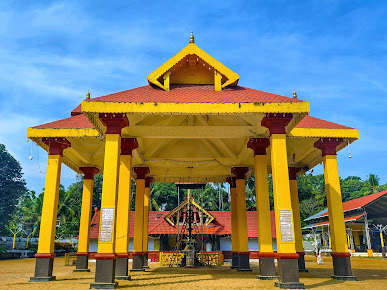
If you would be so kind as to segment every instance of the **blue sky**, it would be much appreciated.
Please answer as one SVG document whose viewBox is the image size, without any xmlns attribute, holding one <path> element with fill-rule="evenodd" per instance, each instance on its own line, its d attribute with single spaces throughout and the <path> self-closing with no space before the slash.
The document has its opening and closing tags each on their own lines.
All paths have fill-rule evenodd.
<svg viewBox="0 0 387 290">
<path fill-rule="evenodd" d="M 342 177 L 356 175 L 365 178 L 370 172 L 379 175 L 382 183 L 387 183 L 387 5 L 385 1 L 165 1 L 159 3 L 147 1 L 3 1 L 0 4 L 0 141 L 21 162 L 28 187 L 40 193 L 44 186 L 47 157 L 44 151 L 33 148 L 33 158 L 30 162 L 31 142 L 27 143 L 26 128 L 66 117 L 80 103 L 89 89 L 93 97 L 145 85 L 147 75 L 183 48 L 188 42 L 190 31 L 194 32 L 197 45 L 240 75 L 240 85 L 291 97 L 293 89 L 297 90 L 299 99 L 310 101 L 311 115 L 359 129 L 360 139 L 351 145 L 352 158 L 348 159 L 348 149 L 339 152 L 339 170 Z M 61 182 L 66 186 L 75 181 L 75 174 L 64 165 Z M 314 172 L 322 172 L 321 165 Z"/>
</svg>

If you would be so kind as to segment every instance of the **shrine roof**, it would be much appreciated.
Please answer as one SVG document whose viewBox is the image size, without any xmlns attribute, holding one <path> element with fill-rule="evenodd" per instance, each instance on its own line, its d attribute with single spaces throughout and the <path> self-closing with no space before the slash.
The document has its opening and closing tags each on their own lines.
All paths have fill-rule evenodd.
<svg viewBox="0 0 387 290">
<path fill-rule="evenodd" d="M 49 128 L 56 129 L 80 129 L 84 128 L 91 129 L 95 127 L 90 123 L 90 122 L 85 115 L 81 114 L 77 114 L 79 115 L 74 115 L 68 118 L 63 119 L 44 124 L 37 126 L 31 128 L 38 129 L 45 129 Z"/>
<path fill-rule="evenodd" d="M 291 103 L 304 102 L 296 98 L 292 98 L 240 86 L 230 86 L 225 88 L 221 91 L 215 91 L 213 85 L 172 84 L 170 86 L 170 91 L 166 91 L 157 87 L 150 85 L 140 87 L 111 94 L 91 99 L 85 100 L 88 102 L 106 102 L 153 103 L 151 102 L 160 103 Z"/>
<path fill-rule="evenodd" d="M 353 129 L 353 128 L 342 125 L 328 121 L 307 115 L 294 127 L 297 128 L 309 128 L 328 129 Z"/>
</svg>

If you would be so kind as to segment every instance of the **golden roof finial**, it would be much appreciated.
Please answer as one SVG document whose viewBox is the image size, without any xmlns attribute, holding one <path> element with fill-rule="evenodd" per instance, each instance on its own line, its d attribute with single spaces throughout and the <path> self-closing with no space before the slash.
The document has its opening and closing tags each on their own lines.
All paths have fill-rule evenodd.
<svg viewBox="0 0 387 290">
<path fill-rule="evenodd" d="M 293 98 L 297 98 L 297 94 L 295 89 L 294 88 L 293 97 Z"/>
<path fill-rule="evenodd" d="M 86 95 L 86 99 L 90 99 L 90 94 L 89 89 Z"/>
<path fill-rule="evenodd" d="M 191 32 L 189 43 L 194 43 L 194 39 L 193 32 Z"/>
</svg>

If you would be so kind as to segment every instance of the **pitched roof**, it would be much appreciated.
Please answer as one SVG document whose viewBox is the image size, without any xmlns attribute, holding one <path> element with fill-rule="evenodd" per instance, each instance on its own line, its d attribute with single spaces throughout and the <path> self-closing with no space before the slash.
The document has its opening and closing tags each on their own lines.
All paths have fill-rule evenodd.
<svg viewBox="0 0 387 290">
<path fill-rule="evenodd" d="M 77 115 L 75 115 L 68 118 L 63 119 L 48 123 L 33 127 L 33 128 L 38 129 L 46 129 L 50 128 L 57 129 L 71 129 L 90 128 L 94 128 L 94 127 L 90 122 L 85 115 L 81 114 Z"/>
<path fill-rule="evenodd" d="M 307 115 L 294 127 L 297 128 L 305 128 L 324 129 L 354 129 L 349 127 L 331 122 L 321 119 L 313 117 Z"/>
<path fill-rule="evenodd" d="M 163 217 L 167 216 L 171 211 L 149 211 L 148 230 L 148 235 L 173 234 L 177 235 L 177 225 L 173 226 L 168 223 Z M 209 213 L 215 217 L 214 221 L 208 225 L 203 227 L 203 234 L 218 235 L 231 235 L 231 215 L 230 211 L 209 211 Z M 247 211 L 247 223 L 248 237 L 253 238 L 258 236 L 257 215 L 257 211 Z M 97 239 L 99 232 L 100 211 L 98 210 L 94 213 L 91 225 L 90 236 L 91 239 Z M 130 224 L 129 237 L 134 238 L 134 230 L 135 212 L 131 210 L 130 217 Z M 275 224 L 274 211 L 271 211 L 271 221 L 272 237 L 276 237 Z M 198 226 L 198 227 L 201 232 L 202 227 Z"/>
<path fill-rule="evenodd" d="M 221 91 L 214 91 L 213 85 L 170 84 L 170 91 L 165 91 L 162 89 L 149 85 L 107 95 L 91 99 L 85 101 L 92 102 L 142 102 L 149 103 L 153 102 L 160 103 L 256 103 L 280 103 L 303 102 L 302 100 L 296 99 L 248 88 L 239 86 L 231 86 L 226 88 Z"/>
</svg>

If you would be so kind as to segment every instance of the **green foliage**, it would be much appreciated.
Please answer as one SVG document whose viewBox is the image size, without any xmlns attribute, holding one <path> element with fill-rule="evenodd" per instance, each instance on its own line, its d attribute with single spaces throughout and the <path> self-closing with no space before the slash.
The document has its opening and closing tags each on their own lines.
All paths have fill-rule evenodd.
<svg viewBox="0 0 387 290">
<path fill-rule="evenodd" d="M 6 233 L 6 229 L 5 227 L 10 221 L 14 213 L 20 197 L 24 194 L 27 190 L 25 186 L 26 184 L 22 176 L 22 169 L 18 161 L 8 152 L 3 144 L 0 144 L 0 214 L 0 233 Z"/>
</svg>

